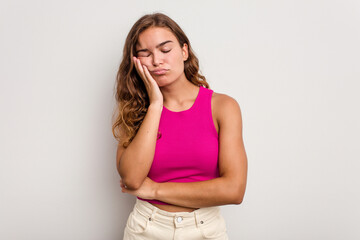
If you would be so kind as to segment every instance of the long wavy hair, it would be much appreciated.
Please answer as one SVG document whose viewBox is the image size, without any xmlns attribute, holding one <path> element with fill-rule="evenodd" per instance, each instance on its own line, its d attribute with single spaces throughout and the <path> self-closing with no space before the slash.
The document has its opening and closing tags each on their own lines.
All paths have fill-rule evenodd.
<svg viewBox="0 0 360 240">
<path fill-rule="evenodd" d="M 116 106 L 113 118 L 112 132 L 116 140 L 123 142 L 123 147 L 126 148 L 131 142 L 135 136 L 147 112 L 150 102 L 144 82 L 138 74 L 132 60 L 133 56 L 136 56 L 135 47 L 137 43 L 139 36 L 142 32 L 150 27 L 163 27 L 169 29 L 176 37 L 181 47 L 185 42 L 188 46 L 188 58 L 184 63 L 184 72 L 187 79 L 195 85 L 209 88 L 209 85 L 204 76 L 199 73 L 199 62 L 192 49 L 188 38 L 178 24 L 168 16 L 162 13 L 152 13 L 143 16 L 135 22 L 128 34 L 124 46 L 122 59 L 117 73 L 115 91 Z M 125 139 L 120 139 L 119 128 L 123 129 Z"/>
</svg>

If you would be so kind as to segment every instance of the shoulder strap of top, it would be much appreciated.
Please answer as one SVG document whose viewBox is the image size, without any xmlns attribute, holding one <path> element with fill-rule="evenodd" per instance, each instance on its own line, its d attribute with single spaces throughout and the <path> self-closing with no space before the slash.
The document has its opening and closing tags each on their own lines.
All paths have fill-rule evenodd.
<svg viewBox="0 0 360 240">
<path fill-rule="evenodd" d="M 200 100 L 198 104 L 199 104 L 201 110 L 200 111 L 204 118 L 204 120 L 203 124 L 205 124 L 209 126 L 211 130 L 212 133 L 217 139 L 218 135 L 217 131 L 214 125 L 212 114 L 212 106 L 211 102 L 213 93 L 214 91 L 211 89 L 205 88 L 205 86 L 202 90 L 202 97 L 198 100 Z"/>
<path fill-rule="evenodd" d="M 202 86 L 200 86 L 201 89 L 200 90 L 202 94 L 200 95 L 202 95 L 198 100 L 198 104 L 204 106 L 208 106 L 210 101 L 210 105 L 211 103 L 211 98 L 213 91 L 212 89 L 209 89 Z"/>
</svg>

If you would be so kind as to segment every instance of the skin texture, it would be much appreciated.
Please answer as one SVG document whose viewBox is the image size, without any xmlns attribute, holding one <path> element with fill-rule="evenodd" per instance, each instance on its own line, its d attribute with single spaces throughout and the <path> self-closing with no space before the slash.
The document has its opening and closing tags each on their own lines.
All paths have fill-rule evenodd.
<svg viewBox="0 0 360 240">
<path fill-rule="evenodd" d="M 153 78 L 158 84 L 160 88 L 175 82 L 186 83 L 187 80 L 184 73 L 184 62 L 188 56 L 187 44 L 181 47 L 174 34 L 169 30 L 165 28 L 151 27 L 140 34 L 137 46 L 136 45 L 137 57 L 140 61 L 142 65 L 146 67 L 151 72 L 156 69 L 163 68 L 169 70 L 167 74 L 158 76 L 160 75 L 151 74 Z M 166 43 L 158 47 L 157 46 L 162 43 Z"/>
<path fill-rule="evenodd" d="M 235 99 L 227 95 L 214 92 L 211 100 L 213 120 L 216 129 L 219 134 L 219 165 L 220 177 L 206 181 L 186 183 L 157 183 L 148 178 L 147 174 L 151 165 L 151 160 L 147 160 L 143 171 L 137 170 L 135 164 L 129 164 L 123 164 L 119 172 L 139 171 L 133 175 L 140 179 L 136 181 L 135 187 L 129 187 L 130 181 L 120 180 L 122 192 L 148 199 L 156 199 L 172 204 L 170 205 L 155 205 L 161 209 L 173 212 L 182 211 L 192 211 L 197 208 L 242 203 L 245 192 L 247 177 L 247 159 L 242 134 L 242 119 L 240 107 Z M 188 57 L 186 44 L 180 46 L 175 36 L 168 29 L 155 27 L 145 30 L 139 37 L 137 50 L 148 49 L 138 53 L 138 58 L 134 58 L 137 70 L 144 81 L 150 97 L 150 104 L 155 110 L 149 113 L 157 121 L 162 112 L 158 110 L 164 105 L 169 109 L 176 111 L 181 111 L 191 107 L 198 93 L 198 87 L 187 80 L 184 73 L 184 62 Z M 170 70 L 164 75 L 155 75 L 150 72 L 158 68 L 164 68 Z M 117 156 L 118 162 L 124 161 L 131 158 L 120 158 L 124 150 L 119 146 Z M 156 46 L 168 40 L 172 41 L 157 48 Z M 131 152 L 134 148 L 125 151 Z M 145 123 L 150 125 L 150 120 Z M 140 135 L 145 133 L 139 131 Z"/>
</svg>

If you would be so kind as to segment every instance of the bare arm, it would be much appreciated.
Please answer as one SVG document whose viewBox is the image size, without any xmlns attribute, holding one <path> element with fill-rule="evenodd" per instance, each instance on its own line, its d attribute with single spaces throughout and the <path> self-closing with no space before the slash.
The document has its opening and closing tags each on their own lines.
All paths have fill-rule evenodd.
<svg viewBox="0 0 360 240">
<path fill-rule="evenodd" d="M 159 124 L 162 110 L 163 108 L 163 96 L 155 80 L 154 80 L 145 66 L 141 66 L 140 60 L 135 57 L 133 58 L 134 64 L 146 87 L 150 101 L 150 105 L 141 125 L 132 141 L 125 150 L 122 146 L 122 142 L 119 143 L 116 160 L 118 171 L 124 184 L 130 189 L 136 190 L 140 187 L 147 176 L 153 161 Z M 124 132 L 120 127 L 120 138 L 124 137 Z"/>
<path fill-rule="evenodd" d="M 242 121 L 240 108 L 235 99 L 228 97 L 222 97 L 221 104 L 221 108 L 219 108 L 219 122 L 220 126 L 219 141 L 219 165 L 220 177 L 206 181 L 185 183 L 168 182 L 164 183 L 156 183 L 147 177 L 141 188 L 136 191 L 130 191 L 123 188 L 123 192 L 125 192 L 145 198 L 151 199 L 155 199 L 175 205 L 186 207 L 196 208 L 230 204 L 240 204 L 243 200 L 245 192 L 247 179 L 247 158 L 242 137 Z"/>
<path fill-rule="evenodd" d="M 135 189 L 139 188 L 148 174 L 154 157 L 157 135 L 160 118 L 162 109 L 161 105 L 155 104 L 157 105 L 150 105 L 147 113 L 136 135 L 132 141 L 126 149 L 122 148 L 122 143 L 119 143 L 117 154 L 117 168 L 120 175 L 124 184 L 130 189 Z"/>
</svg>

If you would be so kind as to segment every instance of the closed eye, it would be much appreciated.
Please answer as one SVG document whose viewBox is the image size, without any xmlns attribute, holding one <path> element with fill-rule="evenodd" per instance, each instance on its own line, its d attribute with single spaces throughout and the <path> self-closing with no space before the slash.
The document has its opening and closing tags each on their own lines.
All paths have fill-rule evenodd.
<svg viewBox="0 0 360 240">
<path fill-rule="evenodd" d="M 161 52 L 166 53 L 167 53 L 171 51 L 173 49 L 171 49 L 166 51 L 164 50 Z M 148 57 L 152 54 L 150 54 L 146 56 L 137 56 L 140 57 Z"/>
</svg>

